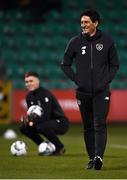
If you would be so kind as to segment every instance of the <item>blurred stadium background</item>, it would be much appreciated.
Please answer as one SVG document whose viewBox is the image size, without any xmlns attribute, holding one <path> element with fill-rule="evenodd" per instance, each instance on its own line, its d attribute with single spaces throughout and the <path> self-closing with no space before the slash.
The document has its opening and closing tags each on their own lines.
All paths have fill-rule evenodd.
<svg viewBox="0 0 127 180">
<path fill-rule="evenodd" d="M 127 24 L 127 0 L 38 0 L 0 0 L 0 142 L 1 146 L 0 151 L 1 157 L 0 178 L 27 178 L 31 179 L 44 178 L 75 178 L 79 179 L 88 178 L 95 178 L 99 179 L 110 178 L 115 178 L 119 179 L 127 177 L 127 144 L 126 140 L 127 114 Z M 71 37 L 78 34 L 80 30 L 79 16 L 80 12 L 89 7 L 94 7 L 101 13 L 102 19 L 101 29 L 110 34 L 115 40 L 119 55 L 120 63 L 120 68 L 115 79 L 111 85 L 112 96 L 110 110 L 108 117 L 108 142 L 104 160 L 105 166 L 99 174 L 95 171 L 89 172 L 84 168 L 88 161 L 87 154 L 85 150 L 83 141 L 81 119 L 77 105 L 74 92 L 75 86 L 64 74 L 59 67 L 67 44 Z M 61 137 L 67 150 L 64 156 L 60 157 L 50 157 L 40 158 L 37 154 L 37 148 L 34 143 L 20 133 L 19 128 L 20 116 L 26 112 L 24 97 L 26 93 L 23 76 L 26 71 L 36 71 L 40 74 L 42 85 L 52 91 L 58 99 L 62 107 L 72 123 L 69 131 L 65 136 Z M 15 141 L 12 137 L 15 134 L 11 133 L 11 140 L 5 140 L 4 135 L 11 130 L 17 134 L 16 138 L 23 140 L 28 144 L 28 153 L 27 157 L 17 158 L 12 157 L 9 150 L 11 143 Z"/>
<path fill-rule="evenodd" d="M 99 11 L 102 17 L 101 29 L 108 33 L 113 37 L 117 47 L 120 59 L 120 68 L 115 79 L 111 84 L 112 94 L 111 106 L 108 118 L 109 122 L 127 122 L 127 113 L 126 109 L 127 105 L 126 99 L 127 99 L 127 35 L 127 27 L 126 23 L 127 15 L 127 0 L 108 0 L 104 1 L 98 0 L 49 0 L 45 1 L 37 0 L 0 0 L 0 68 L 0 79 L 1 77 L 0 86 L 0 123 L 6 124 L 19 121 L 21 113 L 25 113 L 24 95 L 25 95 L 23 76 L 26 71 L 36 71 L 40 74 L 42 85 L 47 88 L 53 91 L 53 92 L 59 100 L 65 112 L 70 119 L 71 122 L 80 122 L 81 120 L 77 105 L 76 103 L 74 90 L 75 86 L 63 73 L 60 68 L 60 63 L 62 59 L 66 45 L 69 39 L 80 32 L 79 14 L 86 8 L 93 7 Z"/>
</svg>

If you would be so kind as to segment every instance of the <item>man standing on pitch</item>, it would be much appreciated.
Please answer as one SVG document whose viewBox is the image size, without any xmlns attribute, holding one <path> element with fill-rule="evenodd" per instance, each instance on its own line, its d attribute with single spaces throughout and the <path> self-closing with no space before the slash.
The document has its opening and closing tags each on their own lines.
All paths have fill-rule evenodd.
<svg viewBox="0 0 127 180">
<path fill-rule="evenodd" d="M 75 82 L 78 87 L 76 90 L 76 96 L 82 118 L 83 122 L 84 132 L 84 139 L 89 157 L 89 162 L 86 169 L 93 169 L 100 170 L 103 164 L 102 161 L 106 145 L 107 137 L 106 120 L 109 108 L 110 96 L 110 91 L 109 86 L 115 75 L 119 67 L 118 59 L 116 49 L 113 40 L 106 34 L 97 28 L 100 22 L 100 16 L 96 10 L 89 9 L 85 11 L 80 15 L 80 20 L 82 31 L 78 36 L 72 38 L 67 46 L 65 51 L 64 58 L 61 64 L 61 68 L 70 79 Z M 76 67 L 76 71 L 73 70 L 72 65 L 74 63 Z"/>
</svg>

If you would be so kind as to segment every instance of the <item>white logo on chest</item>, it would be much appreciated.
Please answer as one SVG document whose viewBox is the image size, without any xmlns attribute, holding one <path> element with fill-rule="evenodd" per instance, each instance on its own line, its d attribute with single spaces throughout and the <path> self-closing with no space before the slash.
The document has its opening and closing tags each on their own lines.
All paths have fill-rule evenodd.
<svg viewBox="0 0 127 180">
<path fill-rule="evenodd" d="M 83 56 L 85 53 L 86 55 L 86 46 L 84 46 L 81 48 Z"/>
<path fill-rule="evenodd" d="M 47 97 L 45 97 L 45 102 L 49 102 L 49 98 Z"/>
</svg>

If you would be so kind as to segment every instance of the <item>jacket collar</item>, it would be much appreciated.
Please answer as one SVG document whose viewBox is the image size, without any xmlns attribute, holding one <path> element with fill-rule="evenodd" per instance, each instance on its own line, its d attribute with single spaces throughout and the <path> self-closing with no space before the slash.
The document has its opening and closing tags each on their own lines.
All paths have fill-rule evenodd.
<svg viewBox="0 0 127 180">
<path fill-rule="evenodd" d="M 95 35 L 91 37 L 87 34 L 85 34 L 81 33 L 81 36 L 85 37 L 87 41 L 94 41 L 100 38 L 102 34 L 101 30 L 97 29 L 97 31 Z"/>
</svg>

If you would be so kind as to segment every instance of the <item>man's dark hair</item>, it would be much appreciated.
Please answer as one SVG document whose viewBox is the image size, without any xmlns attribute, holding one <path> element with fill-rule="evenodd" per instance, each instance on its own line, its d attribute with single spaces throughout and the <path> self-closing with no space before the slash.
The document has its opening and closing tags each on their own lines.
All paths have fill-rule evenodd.
<svg viewBox="0 0 127 180">
<path fill-rule="evenodd" d="M 96 10 L 92 9 L 88 9 L 84 11 L 80 14 L 80 21 L 82 17 L 82 16 L 86 16 L 91 17 L 89 18 L 93 21 L 92 22 L 98 21 L 98 24 L 100 24 L 100 16 L 98 12 Z"/>
<path fill-rule="evenodd" d="M 33 76 L 39 78 L 39 74 L 35 72 L 31 72 L 33 71 L 25 73 L 25 77 Z"/>
</svg>

